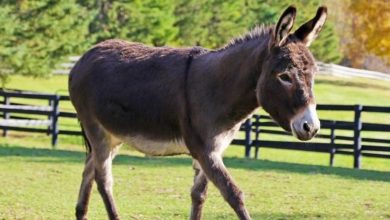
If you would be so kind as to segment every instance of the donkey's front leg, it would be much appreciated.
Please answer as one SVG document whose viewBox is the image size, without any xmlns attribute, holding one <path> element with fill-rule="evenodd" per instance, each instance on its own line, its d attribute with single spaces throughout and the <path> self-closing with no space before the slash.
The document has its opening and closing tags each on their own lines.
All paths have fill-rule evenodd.
<svg viewBox="0 0 390 220">
<path fill-rule="evenodd" d="M 194 183 L 194 184 L 191 190 L 192 205 L 191 210 L 190 220 L 200 220 L 202 215 L 202 211 L 203 205 L 207 195 L 207 189 L 208 181 L 206 177 L 197 160 L 193 159 L 193 168 L 195 172 Z"/>
<path fill-rule="evenodd" d="M 234 182 L 223 163 L 221 153 L 215 151 L 214 148 L 209 148 L 208 147 L 209 151 L 203 149 L 197 152 L 195 156 L 204 172 L 209 180 L 213 182 L 220 191 L 224 198 L 234 210 L 239 218 L 239 219 L 244 220 L 249 220 L 251 219 L 249 214 L 245 207 L 244 202 L 243 194 Z"/>
</svg>

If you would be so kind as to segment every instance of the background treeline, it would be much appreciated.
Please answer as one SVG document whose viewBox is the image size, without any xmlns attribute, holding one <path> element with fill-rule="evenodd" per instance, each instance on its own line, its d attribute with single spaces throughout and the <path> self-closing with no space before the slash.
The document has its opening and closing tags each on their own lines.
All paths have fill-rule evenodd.
<svg viewBox="0 0 390 220">
<path fill-rule="evenodd" d="M 271 24 L 276 22 L 282 10 L 291 4 L 291 0 L 281 0 L 277 1 L 265 0 L 133 0 L 69 0 L 65 1 L 57 0 L 0 0 L 0 75 L 4 83 L 9 74 L 21 74 L 37 76 L 45 76 L 50 75 L 57 65 L 65 60 L 71 55 L 80 55 L 95 43 L 111 38 L 120 38 L 132 41 L 137 41 L 156 46 L 168 45 L 173 46 L 189 46 L 198 45 L 210 48 L 216 48 L 225 44 L 231 38 L 245 32 L 260 23 Z M 329 19 L 319 38 L 311 47 L 314 54 L 318 60 L 329 62 L 340 62 L 345 56 L 340 43 L 341 35 L 337 28 L 337 19 Z M 315 14 L 316 8 L 325 2 L 320 0 L 301 0 L 294 2 L 298 9 L 297 23 L 300 24 L 309 19 Z"/>
</svg>

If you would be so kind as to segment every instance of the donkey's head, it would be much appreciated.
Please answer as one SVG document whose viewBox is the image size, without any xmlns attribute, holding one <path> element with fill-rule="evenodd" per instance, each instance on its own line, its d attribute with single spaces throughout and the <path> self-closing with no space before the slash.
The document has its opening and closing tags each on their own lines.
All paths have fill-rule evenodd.
<svg viewBox="0 0 390 220">
<path fill-rule="evenodd" d="M 316 111 L 316 104 L 313 93 L 314 74 L 317 70 L 315 61 L 308 47 L 317 36 L 325 22 L 327 15 L 327 7 L 321 7 L 319 8 L 315 17 L 311 20 L 304 24 L 293 33 L 290 33 L 294 23 L 296 12 L 295 7 L 291 6 L 284 11 L 275 28 L 269 44 L 268 55 L 262 67 L 261 75 L 257 85 L 257 96 L 260 104 L 282 128 L 293 133 L 299 140 L 309 140 L 317 133 L 320 127 L 320 123 Z"/>
</svg>

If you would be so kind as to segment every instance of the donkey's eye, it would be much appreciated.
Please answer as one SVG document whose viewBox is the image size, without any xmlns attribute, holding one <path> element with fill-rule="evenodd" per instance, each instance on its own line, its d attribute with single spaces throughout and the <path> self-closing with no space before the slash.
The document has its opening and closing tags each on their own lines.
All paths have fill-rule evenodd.
<svg viewBox="0 0 390 220">
<path fill-rule="evenodd" d="M 288 74 L 284 73 L 279 75 L 278 74 L 279 79 L 283 81 L 283 82 L 292 83 L 292 79 L 291 78 Z"/>
</svg>

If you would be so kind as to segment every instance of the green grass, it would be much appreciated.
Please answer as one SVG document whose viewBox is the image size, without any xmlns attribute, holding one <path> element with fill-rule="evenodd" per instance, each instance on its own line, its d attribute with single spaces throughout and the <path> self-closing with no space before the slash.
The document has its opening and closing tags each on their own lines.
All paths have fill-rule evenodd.
<svg viewBox="0 0 390 220">
<path fill-rule="evenodd" d="M 254 219 L 373 219 L 390 218 L 389 192 L 390 188 L 390 165 L 388 161 L 377 159 L 370 161 L 371 166 L 378 170 L 357 170 L 339 167 L 329 167 L 321 165 L 309 165 L 308 163 L 326 164 L 324 154 L 306 153 L 291 151 L 263 150 L 265 160 L 249 160 L 241 158 L 242 148 L 232 147 L 228 151 L 224 161 L 238 184 L 245 193 L 247 206 Z M 0 144 L 0 202 L 0 219 L 72 219 L 79 186 L 85 153 L 81 151 L 81 147 L 71 145 L 55 150 L 45 148 L 39 143 L 29 142 L 27 138 L 21 137 L 18 141 L 2 140 Z M 115 195 L 119 211 L 123 219 L 188 219 L 190 201 L 189 192 L 192 181 L 191 159 L 185 156 L 176 157 L 147 158 L 125 147 L 114 161 Z M 234 213 L 224 201 L 214 186 L 210 186 L 208 198 L 205 207 L 205 219 L 235 219 Z M 107 219 L 99 193 L 94 189 L 90 206 L 90 219 Z M 341 156 L 337 161 L 349 163 L 348 158 Z"/>
<path fill-rule="evenodd" d="M 260 149 L 260 160 L 243 159 L 243 147 L 233 146 L 226 151 L 225 162 L 235 180 L 245 193 L 247 205 L 253 219 L 390 219 L 390 160 L 363 157 L 363 169 L 359 170 L 351 169 L 353 162 L 351 156 L 336 155 L 335 167 L 329 167 L 329 154 L 271 149 Z M 0 138 L 0 219 L 73 219 L 85 154 L 80 137 L 61 136 L 58 149 L 50 149 L 50 137 L 42 135 L 11 132 L 8 138 Z M 158 158 L 147 158 L 125 146 L 114 162 L 115 196 L 120 214 L 123 219 L 188 219 L 190 200 L 189 194 L 193 175 L 190 158 L 185 156 Z M 315 91 L 318 103 L 380 105 L 390 105 L 390 83 L 373 80 L 340 78 L 318 75 L 316 82 Z M 66 93 L 67 85 L 67 76 L 57 76 L 47 79 L 36 79 L 14 76 L 8 87 L 38 91 Z M 236 219 L 234 213 L 224 201 L 214 186 L 210 186 L 208 198 L 205 205 L 204 219 Z M 91 199 L 89 219 L 106 219 L 106 214 L 100 197 L 95 188 Z M 354 115 L 342 112 L 319 112 L 321 118 L 335 118 L 341 120 L 352 120 Z M 363 119 L 374 122 L 390 122 L 390 116 L 383 114 L 365 114 Z M 63 121 L 60 126 L 74 127 L 78 124 L 73 121 Z M 70 109 L 70 102 L 61 108 Z"/>
<path fill-rule="evenodd" d="M 390 105 L 388 101 L 390 97 L 390 82 L 364 78 L 347 78 L 325 75 L 317 75 L 315 82 L 315 90 L 316 98 L 318 103 L 335 104 L 352 104 L 375 105 Z"/>
<path fill-rule="evenodd" d="M 367 105 L 390 106 L 390 82 L 363 78 L 343 78 L 332 76 L 318 75 L 315 86 L 315 91 L 317 103 L 322 104 L 358 104 Z M 324 118 L 353 121 L 353 113 L 347 112 L 341 112 L 319 111 L 320 118 Z M 365 122 L 390 122 L 390 114 L 374 113 L 367 113 L 363 112 L 362 117 Z"/>
<path fill-rule="evenodd" d="M 68 76 L 66 75 L 56 75 L 51 77 L 45 78 L 36 78 L 24 76 L 16 75 L 15 75 L 10 78 L 10 82 L 6 85 L 6 88 L 14 89 L 18 89 L 49 93 L 68 94 Z"/>
</svg>

